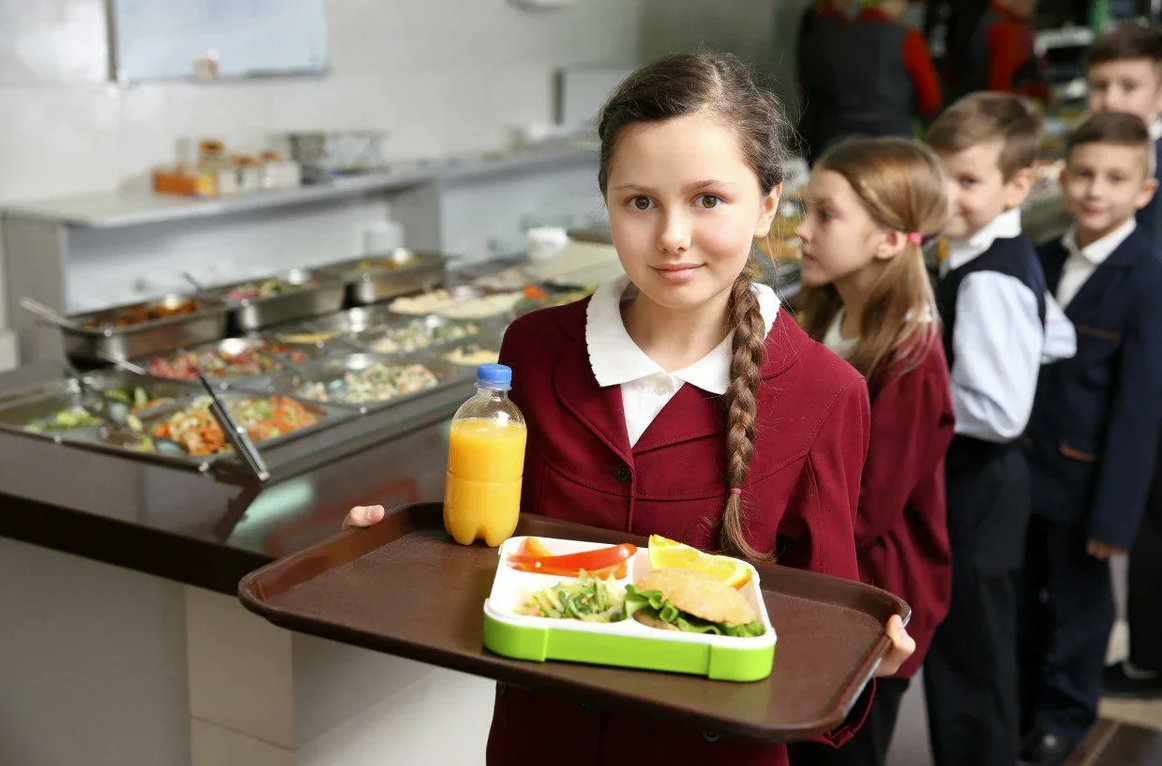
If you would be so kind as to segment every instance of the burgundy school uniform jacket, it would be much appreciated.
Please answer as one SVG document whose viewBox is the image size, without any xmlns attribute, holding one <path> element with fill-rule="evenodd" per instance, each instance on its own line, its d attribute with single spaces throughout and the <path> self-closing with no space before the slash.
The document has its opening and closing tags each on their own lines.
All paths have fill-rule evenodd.
<svg viewBox="0 0 1162 766">
<path fill-rule="evenodd" d="M 946 521 L 944 458 L 952 439 L 955 418 L 950 396 L 949 372 L 939 338 L 915 367 L 903 373 L 898 363 L 888 365 L 869 380 L 871 403 L 871 435 L 869 453 L 863 472 L 855 533 L 861 575 L 865 581 L 906 599 L 913 611 L 907 630 L 917 643 L 916 653 L 902 666 L 896 677 L 911 678 L 919 668 L 936 629 L 947 612 L 951 596 L 951 556 Z"/>
<path fill-rule="evenodd" d="M 521 511 L 643 535 L 656 533 L 702 548 L 716 548 L 717 527 L 728 493 L 725 477 L 725 410 L 720 398 L 685 384 L 658 415 L 632 449 L 628 442 L 619 386 L 599 388 L 590 367 L 585 339 L 586 301 L 528 314 L 511 325 L 502 344 L 501 361 L 514 369 L 513 400 L 526 417 L 529 427 Z M 870 412 L 865 382 L 853 368 L 807 337 L 783 308 L 766 339 L 754 455 L 744 489 L 749 543 L 760 550 L 775 551 L 780 563 L 858 580 L 853 527 L 862 467 L 867 452 Z M 498 689 L 487 759 L 494 766 L 540 765 L 550 751 L 555 766 L 640 766 L 644 763 L 697 763 L 701 766 L 785 766 L 785 746 L 705 733 L 685 723 L 585 708 L 566 698 L 503 687 Z M 828 741 L 843 743 L 854 730 L 846 729 L 829 734 Z M 561 732 L 578 732 L 561 747 Z M 857 711 L 850 720 L 861 720 L 863 711 Z"/>
</svg>

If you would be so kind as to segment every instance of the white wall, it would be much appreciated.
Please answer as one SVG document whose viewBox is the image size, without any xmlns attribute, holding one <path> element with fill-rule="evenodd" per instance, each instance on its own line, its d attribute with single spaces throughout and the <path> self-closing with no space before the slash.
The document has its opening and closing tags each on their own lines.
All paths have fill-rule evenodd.
<svg viewBox="0 0 1162 766">
<path fill-rule="evenodd" d="M 105 0 L 0 0 L 0 122 L 0 202 L 115 188 L 125 178 L 145 173 L 153 164 L 173 159 L 176 140 L 188 136 L 217 136 L 241 151 L 266 147 L 269 135 L 293 129 L 367 127 L 390 131 L 389 155 L 408 157 L 499 146 L 505 139 L 506 126 L 528 121 L 548 121 L 551 113 L 551 74 L 557 66 L 573 63 L 636 63 L 642 0 L 580 0 L 575 8 L 549 12 L 526 12 L 503 0 L 332 0 L 328 4 L 331 47 L 331 74 L 321 77 L 194 84 L 174 82 L 123 86 L 107 83 Z"/>
</svg>

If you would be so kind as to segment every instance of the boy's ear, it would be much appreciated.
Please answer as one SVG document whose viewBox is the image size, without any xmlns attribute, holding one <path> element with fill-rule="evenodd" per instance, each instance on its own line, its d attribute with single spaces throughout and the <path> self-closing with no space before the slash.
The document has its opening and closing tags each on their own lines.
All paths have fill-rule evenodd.
<svg viewBox="0 0 1162 766">
<path fill-rule="evenodd" d="M 1031 168 L 1023 168 L 1016 173 L 1006 184 L 1004 188 L 1005 200 L 1005 207 L 1009 210 L 1020 207 L 1026 200 L 1030 192 L 1033 182 L 1033 172 Z"/>
<path fill-rule="evenodd" d="M 768 235 L 772 224 L 777 214 L 779 203 L 783 189 L 783 184 L 779 183 L 761 200 L 760 209 L 760 217 L 756 225 L 754 237 L 763 237 Z"/>
<path fill-rule="evenodd" d="M 1144 181 L 1142 188 L 1137 197 L 1135 204 L 1136 208 L 1140 210 L 1149 204 L 1154 195 L 1157 191 L 1158 187 L 1158 180 L 1151 176 Z"/>
</svg>

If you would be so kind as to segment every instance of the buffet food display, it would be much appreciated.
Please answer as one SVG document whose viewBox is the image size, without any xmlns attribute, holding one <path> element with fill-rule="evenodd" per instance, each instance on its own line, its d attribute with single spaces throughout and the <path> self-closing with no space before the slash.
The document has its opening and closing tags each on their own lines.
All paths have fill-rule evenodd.
<svg viewBox="0 0 1162 766">
<path fill-rule="evenodd" d="M 496 361 L 504 327 L 521 313 L 584 298 L 592 288 L 565 289 L 519 282 L 523 271 L 511 268 L 463 287 L 444 287 L 444 263 L 434 255 L 400 251 L 392 255 L 272 276 L 70 318 L 75 330 L 63 329 L 68 357 L 82 372 L 24 390 L 0 394 L 0 428 L 74 447 L 82 447 L 204 471 L 221 460 L 238 460 L 211 408 L 199 376 L 214 386 L 231 414 L 261 453 L 362 416 L 404 406 L 448 386 L 471 386 L 475 365 Z M 109 366 L 109 356 L 124 359 L 146 373 L 138 376 Z M 365 306 L 362 299 L 405 289 L 405 296 Z M 415 292 L 417 273 L 436 282 L 431 290 Z M 391 274 L 403 281 L 392 285 Z"/>
</svg>

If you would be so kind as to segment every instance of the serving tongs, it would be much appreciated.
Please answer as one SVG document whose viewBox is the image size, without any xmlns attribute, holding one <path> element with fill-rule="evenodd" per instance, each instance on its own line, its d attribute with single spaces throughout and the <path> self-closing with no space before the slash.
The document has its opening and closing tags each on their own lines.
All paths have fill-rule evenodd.
<svg viewBox="0 0 1162 766">
<path fill-rule="evenodd" d="M 26 296 L 21 298 L 21 307 L 25 310 L 43 320 L 62 328 L 75 331 L 82 330 L 81 326 L 50 308 L 44 304 Z"/>
<path fill-rule="evenodd" d="M 203 374 L 199 373 L 198 378 L 211 400 L 210 411 L 238 454 L 242 456 L 249 469 L 260 482 L 264 482 L 270 478 L 270 473 L 264 461 L 250 438 L 246 429 L 240 426 L 219 397 L 216 391 Z"/>
</svg>

